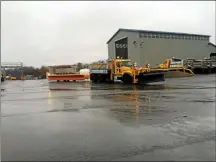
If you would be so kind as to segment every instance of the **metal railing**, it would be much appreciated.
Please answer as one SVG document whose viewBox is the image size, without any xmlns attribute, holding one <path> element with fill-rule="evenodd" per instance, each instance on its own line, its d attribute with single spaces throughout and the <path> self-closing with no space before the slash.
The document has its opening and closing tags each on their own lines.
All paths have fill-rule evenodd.
<svg viewBox="0 0 216 162">
<path fill-rule="evenodd" d="M 11 68 L 23 68 L 23 63 L 21 62 L 1 62 L 1 67 L 2 69 Z"/>
</svg>

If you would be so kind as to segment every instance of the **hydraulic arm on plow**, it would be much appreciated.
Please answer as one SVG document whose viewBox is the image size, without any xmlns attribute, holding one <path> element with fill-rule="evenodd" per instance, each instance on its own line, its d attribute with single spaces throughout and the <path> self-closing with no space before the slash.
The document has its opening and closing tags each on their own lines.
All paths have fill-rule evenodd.
<svg viewBox="0 0 216 162">
<path fill-rule="evenodd" d="M 149 67 L 143 68 L 136 68 L 133 62 L 129 59 L 111 59 L 113 60 L 108 60 L 107 63 L 93 64 L 91 65 L 90 76 L 90 80 L 93 82 L 122 82 L 126 84 L 134 84 L 132 83 L 144 84 L 148 83 L 165 81 L 163 72 L 157 71 L 151 72 L 150 68 Z"/>
</svg>

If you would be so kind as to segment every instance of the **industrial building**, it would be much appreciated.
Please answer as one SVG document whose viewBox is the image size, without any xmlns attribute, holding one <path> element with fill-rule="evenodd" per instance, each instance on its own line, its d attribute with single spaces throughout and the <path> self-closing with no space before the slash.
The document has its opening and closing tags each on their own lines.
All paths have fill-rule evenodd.
<svg viewBox="0 0 216 162">
<path fill-rule="evenodd" d="M 108 58 L 115 58 L 118 56 L 126 59 L 130 58 L 137 63 L 138 66 L 142 66 L 148 63 L 153 67 L 163 62 L 164 59 L 174 57 L 184 59 L 189 58 L 200 59 L 209 58 L 211 53 L 215 53 L 216 49 L 215 45 L 209 42 L 210 35 L 204 35 L 184 33 L 167 32 L 155 31 L 142 30 L 128 29 L 119 29 L 109 40 L 107 43 L 108 45 Z"/>
</svg>

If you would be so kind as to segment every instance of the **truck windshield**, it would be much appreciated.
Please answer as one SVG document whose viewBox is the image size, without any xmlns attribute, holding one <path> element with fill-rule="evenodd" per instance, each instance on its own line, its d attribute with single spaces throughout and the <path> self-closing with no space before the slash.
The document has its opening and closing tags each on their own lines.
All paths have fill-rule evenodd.
<svg viewBox="0 0 216 162">
<path fill-rule="evenodd" d="M 172 58 L 172 62 L 181 62 L 182 60 L 183 59 Z"/>
<path fill-rule="evenodd" d="M 107 68 L 107 64 L 105 63 L 93 63 L 95 64 L 91 64 L 91 69 L 106 69 Z"/>
<path fill-rule="evenodd" d="M 132 67 L 133 65 L 134 64 L 130 61 L 122 61 L 121 64 L 121 66 Z"/>
</svg>

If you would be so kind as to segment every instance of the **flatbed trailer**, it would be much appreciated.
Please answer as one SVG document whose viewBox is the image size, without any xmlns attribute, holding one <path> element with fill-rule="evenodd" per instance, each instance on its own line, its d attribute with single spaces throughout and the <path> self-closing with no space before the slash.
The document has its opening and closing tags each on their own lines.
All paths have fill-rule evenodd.
<svg viewBox="0 0 216 162">
<path fill-rule="evenodd" d="M 187 67 L 191 67 L 190 68 L 193 72 L 197 74 L 202 73 L 202 74 L 215 73 L 216 71 L 216 59 L 215 61 L 214 57 L 210 58 L 206 59 L 208 58 L 206 58 L 202 60 L 195 60 L 197 59 L 190 60 L 186 59 L 188 60 L 185 60 L 186 64 Z"/>
</svg>

